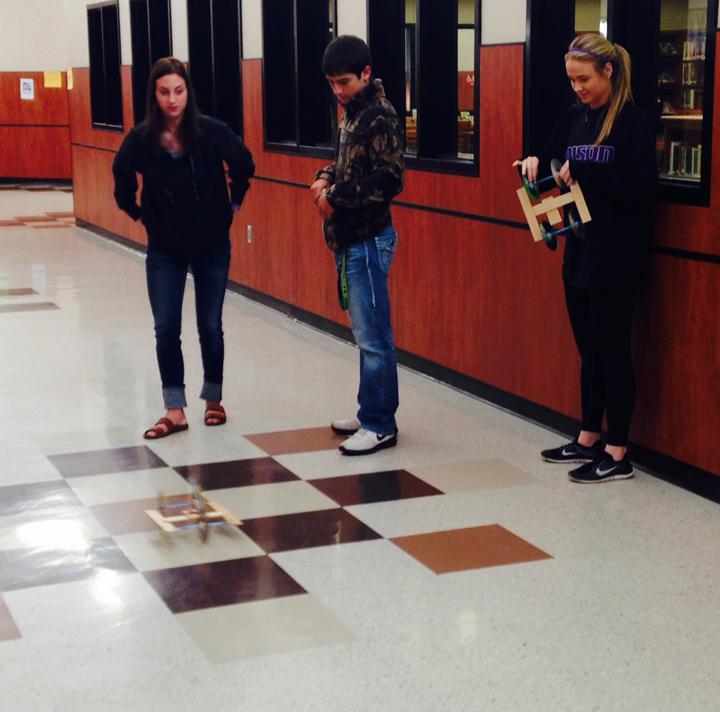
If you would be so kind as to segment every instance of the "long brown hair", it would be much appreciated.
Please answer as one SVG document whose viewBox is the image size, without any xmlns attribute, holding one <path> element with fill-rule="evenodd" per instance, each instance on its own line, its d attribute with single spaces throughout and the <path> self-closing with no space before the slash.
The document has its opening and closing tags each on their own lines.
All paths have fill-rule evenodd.
<svg viewBox="0 0 720 712">
<path fill-rule="evenodd" d="M 157 60 L 151 70 L 148 82 L 146 98 L 146 116 L 143 122 L 145 139 L 154 150 L 160 150 L 160 135 L 165 127 L 165 117 L 157 102 L 156 93 L 156 83 L 159 78 L 172 74 L 176 74 L 184 80 L 187 92 L 187 101 L 180 126 L 178 131 L 180 140 L 185 150 L 190 150 L 200 134 L 198 118 L 198 111 L 193 88 L 187 71 L 184 64 L 174 57 L 166 57 Z"/>
<path fill-rule="evenodd" d="M 631 60 L 627 50 L 620 45 L 609 42 L 603 35 L 596 33 L 586 33 L 576 37 L 571 43 L 565 57 L 566 62 L 571 59 L 579 61 L 592 63 L 598 72 L 602 73 L 607 63 L 611 63 L 613 70 L 610 78 L 611 88 L 610 101 L 606 115 L 595 145 L 599 145 L 602 141 L 606 139 L 612 130 L 615 120 L 627 102 L 633 101 L 631 86 Z"/>
</svg>

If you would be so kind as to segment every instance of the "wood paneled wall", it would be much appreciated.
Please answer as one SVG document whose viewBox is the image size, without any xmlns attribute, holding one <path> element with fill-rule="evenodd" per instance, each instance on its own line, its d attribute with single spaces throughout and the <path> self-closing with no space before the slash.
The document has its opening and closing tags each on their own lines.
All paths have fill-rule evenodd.
<svg viewBox="0 0 720 712">
<path fill-rule="evenodd" d="M 70 179 L 72 175 L 69 130 L 68 104 L 65 73 L 61 73 L 62 88 L 45 88 L 43 72 L 0 72 L 0 177 L 28 179 L 38 178 L 57 179 Z M 20 78 L 34 79 L 35 91 L 35 100 L 21 100 L 20 95 Z"/>
<path fill-rule="evenodd" d="M 522 148 L 523 45 L 482 47 L 480 66 L 480 175 L 472 177 L 409 171 L 401 201 L 411 205 L 463 212 L 470 216 L 448 216 L 415 207 L 395 206 L 393 215 L 401 239 L 391 276 L 394 327 L 399 348 L 575 418 L 579 415 L 578 360 L 565 311 L 560 272 L 562 256 L 533 243 L 527 231 L 491 223 L 486 218 L 524 222 L 515 195 L 517 176 L 510 166 Z M 715 435 L 720 429 L 720 354 L 716 329 L 720 321 L 720 265 L 656 254 L 651 275 L 641 294 L 636 333 L 638 404 L 631 438 L 641 445 L 720 475 Z M 324 160 L 263 151 L 262 61 L 246 60 L 243 65 L 245 139 L 255 158 L 259 180 L 255 180 L 232 230 L 233 251 L 232 280 L 344 325 L 347 317 L 337 306 L 334 259 L 322 240 L 320 223 L 305 188 L 293 184 L 308 185 Z M 83 219 L 143 243 L 139 229 L 117 211 L 112 200 L 110 165 L 120 137 L 90 129 L 88 78 L 76 72 L 76 92 L 70 97 L 77 214 Z M 658 244 L 720 255 L 717 238 L 720 214 L 715 196 L 710 209 L 666 204 L 661 208 L 657 240 Z M 720 90 L 716 95 L 713 161 L 713 197 L 720 186 Z M 131 111 L 129 68 L 124 68 L 125 112 Z M 253 228 L 252 244 L 247 241 L 247 225 Z"/>
</svg>

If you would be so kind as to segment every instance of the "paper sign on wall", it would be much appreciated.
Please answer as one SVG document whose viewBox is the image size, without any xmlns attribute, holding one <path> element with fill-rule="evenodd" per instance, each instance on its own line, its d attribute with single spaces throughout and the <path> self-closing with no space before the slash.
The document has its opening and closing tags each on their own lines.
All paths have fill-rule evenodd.
<svg viewBox="0 0 720 712">
<path fill-rule="evenodd" d="M 62 76 L 61 72 L 57 71 L 58 72 L 44 72 L 44 88 L 62 88 Z"/>
<path fill-rule="evenodd" d="M 21 100 L 35 100 L 35 84 L 33 78 L 20 78 L 20 96 Z"/>
</svg>

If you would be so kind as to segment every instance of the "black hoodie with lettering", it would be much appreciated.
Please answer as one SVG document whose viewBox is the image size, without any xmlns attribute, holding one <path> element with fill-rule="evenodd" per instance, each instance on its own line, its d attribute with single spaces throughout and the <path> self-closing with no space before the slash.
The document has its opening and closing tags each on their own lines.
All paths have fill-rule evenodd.
<svg viewBox="0 0 720 712">
<path fill-rule="evenodd" d="M 599 145 L 594 145 L 606 115 L 607 106 L 596 109 L 583 105 L 573 106 L 561 120 L 541 157 L 539 172 L 540 177 L 550 174 L 550 159 L 557 158 L 563 163 L 569 159 L 571 177 L 580 184 L 592 218 L 586 226 L 586 239 L 567 233 L 563 267 L 563 279 L 569 286 L 590 288 L 599 287 L 604 288 L 625 285 L 640 279 L 646 266 L 653 233 L 657 190 L 657 168 L 654 135 L 644 115 L 632 102 L 628 102 L 619 113 L 609 136 Z"/>
</svg>

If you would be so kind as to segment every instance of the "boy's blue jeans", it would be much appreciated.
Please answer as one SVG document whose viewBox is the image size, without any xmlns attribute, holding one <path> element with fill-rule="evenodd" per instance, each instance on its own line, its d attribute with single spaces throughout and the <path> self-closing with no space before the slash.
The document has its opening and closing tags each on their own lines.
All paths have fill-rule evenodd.
<svg viewBox="0 0 720 712">
<path fill-rule="evenodd" d="M 397 235 L 391 224 L 378 235 L 361 243 L 354 244 L 345 248 L 349 301 L 349 313 L 354 339 L 360 350 L 360 381 L 358 395 L 359 408 L 357 418 L 362 427 L 377 433 L 389 435 L 396 432 L 395 414 L 399 404 L 396 356 L 391 325 L 388 277 L 397 242 Z M 336 255 L 337 269 L 341 270 L 342 252 Z"/>
<path fill-rule="evenodd" d="M 204 382 L 200 398 L 210 402 L 220 402 L 222 398 L 224 351 L 224 339 L 222 325 L 222 310 L 227 283 L 230 260 L 230 245 L 229 240 L 210 252 L 190 259 L 183 259 L 157 248 L 149 247 L 146 260 L 146 271 L 148 290 L 155 326 L 157 356 L 161 377 L 165 409 L 186 407 L 184 376 L 184 363 L 181 348 L 181 328 L 182 306 L 188 268 L 192 270 L 194 280 L 197 324 L 204 372 Z"/>
</svg>

